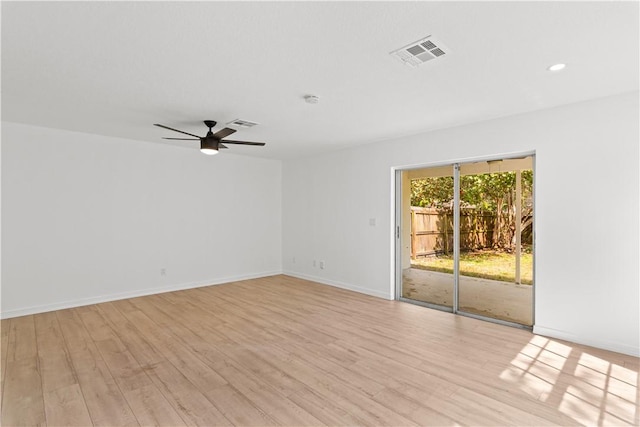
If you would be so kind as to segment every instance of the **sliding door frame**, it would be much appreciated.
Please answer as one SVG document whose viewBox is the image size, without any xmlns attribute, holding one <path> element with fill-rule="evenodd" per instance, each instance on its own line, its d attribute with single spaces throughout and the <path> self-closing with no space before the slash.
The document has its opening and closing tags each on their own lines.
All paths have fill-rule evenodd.
<svg viewBox="0 0 640 427">
<path fill-rule="evenodd" d="M 394 241 L 394 259 L 393 263 L 394 279 L 393 287 L 396 300 L 491 322 L 508 326 L 524 329 L 531 330 L 535 324 L 535 308 L 536 282 L 535 278 L 536 248 L 536 158 L 535 150 L 521 153 L 513 153 L 441 162 L 392 168 L 394 183 L 394 193 L 392 198 L 394 205 L 394 225 L 393 229 Z M 530 326 L 466 312 L 459 310 L 460 246 L 460 166 L 480 162 L 522 158 L 523 157 L 532 157 L 533 183 L 532 201 L 533 207 L 532 241 L 533 261 L 532 292 L 532 325 Z M 453 237 L 454 243 L 454 262 L 453 275 L 454 283 L 452 307 L 444 306 L 426 302 L 409 299 L 402 296 L 402 188 L 402 173 L 410 170 L 439 167 L 452 166 L 454 181 L 454 208 L 453 223 L 454 233 Z"/>
</svg>

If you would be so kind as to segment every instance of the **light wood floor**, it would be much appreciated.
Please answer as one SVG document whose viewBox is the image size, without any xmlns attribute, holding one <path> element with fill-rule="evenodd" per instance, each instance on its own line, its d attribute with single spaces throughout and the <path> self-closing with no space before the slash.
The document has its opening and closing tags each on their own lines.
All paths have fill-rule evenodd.
<svg viewBox="0 0 640 427">
<path fill-rule="evenodd" d="M 296 425 L 597 425 L 639 425 L 638 358 L 544 338 L 524 331 L 394 301 L 388 301 L 284 276 L 273 277 L 131 299 L 17 318 L 2 320 L 2 425 Z"/>
</svg>

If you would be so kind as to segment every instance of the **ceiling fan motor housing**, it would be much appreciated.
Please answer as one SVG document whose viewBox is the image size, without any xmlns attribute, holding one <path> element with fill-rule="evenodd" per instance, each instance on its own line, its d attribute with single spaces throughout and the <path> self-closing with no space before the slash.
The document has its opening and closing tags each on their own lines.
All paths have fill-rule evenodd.
<svg viewBox="0 0 640 427">
<path fill-rule="evenodd" d="M 203 149 L 207 149 L 218 150 L 219 148 L 219 143 L 220 141 L 214 137 L 209 137 L 209 135 L 208 134 L 206 138 L 201 138 L 201 150 Z"/>
</svg>

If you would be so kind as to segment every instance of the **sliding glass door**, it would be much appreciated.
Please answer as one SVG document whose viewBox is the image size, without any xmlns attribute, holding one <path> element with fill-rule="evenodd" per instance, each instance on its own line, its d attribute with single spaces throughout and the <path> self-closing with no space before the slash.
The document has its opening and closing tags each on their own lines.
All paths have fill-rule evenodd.
<svg viewBox="0 0 640 427">
<path fill-rule="evenodd" d="M 397 293 L 399 299 L 470 316 L 529 327 L 533 325 L 533 156 L 525 156 L 399 171 L 397 175 L 399 197 L 397 197 L 398 237 L 397 247 L 399 271 Z"/>
<path fill-rule="evenodd" d="M 533 239 L 532 229 L 533 221 L 533 158 L 529 156 L 521 159 L 509 159 L 460 165 L 460 205 L 459 209 L 460 227 L 460 261 L 458 295 L 458 311 L 528 326 L 533 326 Z"/>
<path fill-rule="evenodd" d="M 401 298 L 452 311 L 454 304 L 454 277 L 452 268 L 454 231 L 453 224 L 453 208 L 454 180 L 453 169 L 449 166 L 406 171 L 401 173 L 402 213 L 401 229 L 402 269 L 400 294 Z M 430 261 L 435 259 L 446 260 L 441 268 L 435 268 Z"/>
</svg>

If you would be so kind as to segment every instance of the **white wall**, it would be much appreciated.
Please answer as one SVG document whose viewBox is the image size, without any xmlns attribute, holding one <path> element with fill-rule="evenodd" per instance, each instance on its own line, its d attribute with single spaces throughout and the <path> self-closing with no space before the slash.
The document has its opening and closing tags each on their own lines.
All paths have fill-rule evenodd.
<svg viewBox="0 0 640 427">
<path fill-rule="evenodd" d="M 635 355 L 639 354 L 640 318 L 639 261 L 639 93 L 627 94 L 408 137 L 304 159 L 286 161 L 283 165 L 283 266 L 285 273 L 388 298 L 392 298 L 392 168 L 536 150 L 536 228 L 537 235 L 535 332 Z M 326 261 L 325 270 L 313 266 L 313 259 Z M 368 225 L 371 218 L 376 218 L 376 226 Z"/>
<path fill-rule="evenodd" d="M 229 151 L 214 157 L 202 155 L 199 150 L 77 133 L 5 122 L 2 128 L 2 316 L 7 317 L 131 296 L 281 273 L 281 162 L 235 155 Z"/>
</svg>

